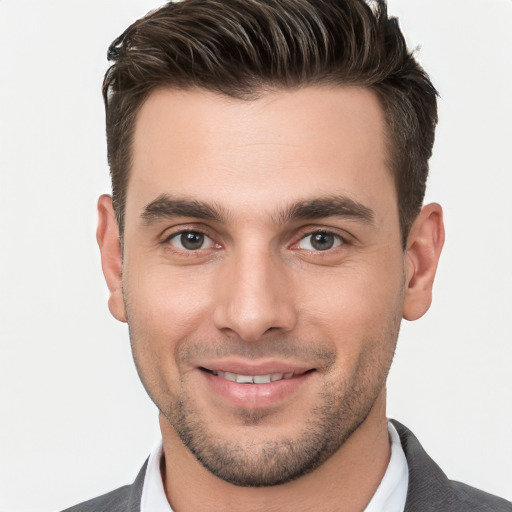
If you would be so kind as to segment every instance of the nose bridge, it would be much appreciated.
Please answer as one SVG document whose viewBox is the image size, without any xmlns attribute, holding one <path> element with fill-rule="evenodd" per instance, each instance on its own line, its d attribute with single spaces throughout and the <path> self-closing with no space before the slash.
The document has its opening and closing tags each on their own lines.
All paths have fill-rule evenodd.
<svg viewBox="0 0 512 512">
<path fill-rule="evenodd" d="M 283 263 L 277 255 L 268 247 L 253 243 L 247 243 L 236 250 L 229 257 L 229 263 L 225 265 L 221 283 L 222 291 L 214 315 L 214 321 L 218 329 L 234 331 L 241 338 L 248 341 L 256 341 L 270 329 L 292 330 L 296 322 L 296 315 L 293 303 L 293 295 L 290 291 L 291 284 L 287 278 L 287 273 Z"/>
</svg>

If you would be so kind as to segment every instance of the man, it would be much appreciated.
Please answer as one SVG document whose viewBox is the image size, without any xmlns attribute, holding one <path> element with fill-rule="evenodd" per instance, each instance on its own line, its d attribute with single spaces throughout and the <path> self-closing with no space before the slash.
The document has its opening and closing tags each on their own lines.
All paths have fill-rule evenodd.
<svg viewBox="0 0 512 512">
<path fill-rule="evenodd" d="M 152 453 L 133 484 L 68 510 L 77 511 L 307 511 L 511 511 L 511 503 L 447 479 L 404 425 L 386 419 L 385 385 L 402 318 L 415 321 L 429 309 L 433 280 L 445 236 L 440 205 L 422 205 L 437 116 L 435 88 L 406 48 L 402 34 L 381 1 L 370 7 L 361 0 L 253 0 L 211 1 L 187 0 L 161 8 L 131 26 L 110 48 L 111 66 L 104 84 L 113 197 L 100 197 L 98 235 L 104 273 L 110 290 L 109 309 L 116 319 L 128 323 L 135 363 L 146 390 L 159 409 L 163 446 Z"/>
</svg>

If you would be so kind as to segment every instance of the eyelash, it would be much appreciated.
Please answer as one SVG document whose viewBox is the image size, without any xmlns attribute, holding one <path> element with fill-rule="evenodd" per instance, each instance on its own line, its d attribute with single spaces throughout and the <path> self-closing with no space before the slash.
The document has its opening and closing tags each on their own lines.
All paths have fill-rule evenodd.
<svg viewBox="0 0 512 512">
<path fill-rule="evenodd" d="M 312 251 L 320 253 L 325 252 L 329 252 L 335 250 L 336 248 L 346 244 L 347 242 L 345 238 L 339 234 L 334 232 L 322 229 L 318 229 L 316 230 L 310 231 L 304 234 L 299 239 L 294 245 L 297 246 L 309 238 L 310 240 L 309 244 L 312 246 L 313 238 L 314 236 L 321 237 L 332 237 L 333 241 L 331 246 L 324 249 L 315 249 L 313 246 L 311 249 L 305 248 L 299 248 L 299 250 Z"/>
<path fill-rule="evenodd" d="M 168 235 L 162 240 L 162 244 L 166 246 L 169 250 L 190 256 L 197 256 L 201 255 L 202 251 L 209 249 L 220 249 L 222 246 L 215 241 L 206 230 L 195 228 L 181 229 Z M 290 248 L 306 252 L 314 252 L 318 254 L 325 253 L 331 253 L 340 247 L 348 244 L 347 236 L 343 236 L 336 232 L 331 230 L 318 228 L 311 228 L 302 232 L 296 242 L 293 243 Z M 193 249 L 188 250 L 183 247 L 176 247 L 170 241 L 185 234 L 200 235 L 210 240 L 212 247 Z M 298 247 L 300 243 L 316 235 L 319 235 L 334 238 L 333 246 L 323 250 L 312 247 L 311 249 Z"/>
<path fill-rule="evenodd" d="M 181 253 L 188 253 L 188 255 L 198 255 L 200 250 L 204 250 L 202 247 L 197 249 L 192 249 L 188 250 L 185 248 L 174 247 L 171 241 L 176 238 L 182 236 L 186 234 L 193 235 L 199 235 L 206 238 L 210 240 L 214 248 L 221 248 L 220 244 L 218 244 L 210 237 L 208 233 L 200 229 L 195 228 L 193 229 L 182 229 L 176 232 L 174 232 L 164 238 L 163 243 L 164 244 L 171 247 L 171 250 L 179 251 Z"/>
</svg>

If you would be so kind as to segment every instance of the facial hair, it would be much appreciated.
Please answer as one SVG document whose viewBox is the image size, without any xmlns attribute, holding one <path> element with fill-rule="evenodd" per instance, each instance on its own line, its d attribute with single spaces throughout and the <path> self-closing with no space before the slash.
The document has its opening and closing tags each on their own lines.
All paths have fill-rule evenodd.
<svg viewBox="0 0 512 512">
<path fill-rule="evenodd" d="M 238 415 L 240 423 L 247 427 L 247 439 L 235 441 L 228 430 L 221 436 L 213 432 L 208 421 L 190 393 L 186 372 L 179 378 L 179 393 L 172 393 L 168 388 L 164 398 L 153 393 L 155 386 L 149 382 L 137 363 L 138 358 L 134 352 L 137 367 L 148 392 L 183 443 L 204 467 L 214 475 L 231 484 L 246 487 L 259 487 L 280 485 L 298 478 L 314 470 L 340 449 L 353 432 L 365 421 L 385 383 L 394 352 L 401 318 L 395 314 L 379 340 L 365 340 L 352 375 L 341 378 L 335 371 L 337 352 L 325 342 L 304 342 L 276 337 L 255 344 L 229 340 L 213 343 L 187 341 L 175 349 L 175 357 L 179 367 L 191 367 L 190 361 L 199 357 L 210 357 L 237 356 L 256 359 L 263 356 L 298 357 L 302 360 L 314 361 L 317 368 L 322 368 L 324 382 L 316 397 L 315 406 L 309 410 L 301 432 L 279 439 L 268 439 L 256 441 L 251 435 L 251 428 L 263 424 L 267 415 L 271 415 L 273 411 L 259 410 L 239 410 Z"/>
</svg>

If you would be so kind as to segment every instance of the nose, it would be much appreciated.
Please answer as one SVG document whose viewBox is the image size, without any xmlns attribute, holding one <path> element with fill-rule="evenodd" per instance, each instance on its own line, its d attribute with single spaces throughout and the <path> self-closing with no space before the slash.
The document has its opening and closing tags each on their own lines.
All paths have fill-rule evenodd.
<svg viewBox="0 0 512 512">
<path fill-rule="evenodd" d="M 297 314 L 294 304 L 293 284 L 289 274 L 289 269 L 268 251 L 256 251 L 250 250 L 244 254 L 241 249 L 229 259 L 229 263 L 225 263 L 218 277 L 219 281 L 218 288 L 219 293 L 213 316 L 213 322 L 218 329 L 226 333 L 234 334 L 246 341 L 258 341 L 265 333 L 272 331 L 290 332 L 297 324 Z"/>
</svg>

